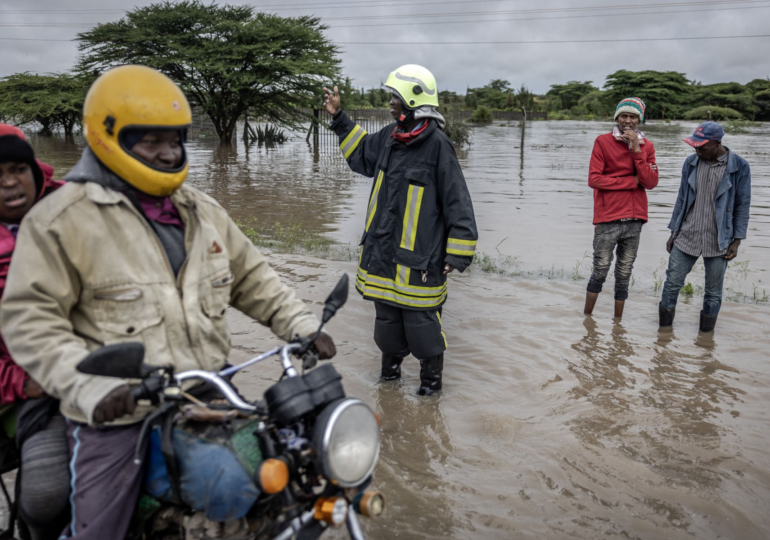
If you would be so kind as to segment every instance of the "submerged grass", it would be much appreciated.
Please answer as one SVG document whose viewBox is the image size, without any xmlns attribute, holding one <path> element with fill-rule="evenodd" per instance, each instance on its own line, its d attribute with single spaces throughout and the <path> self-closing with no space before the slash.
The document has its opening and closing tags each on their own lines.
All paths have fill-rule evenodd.
<svg viewBox="0 0 770 540">
<path fill-rule="evenodd" d="M 284 253 L 294 253 L 307 254 L 334 260 L 353 261 L 356 256 L 356 252 L 349 244 L 345 245 L 337 243 L 322 234 L 309 231 L 298 225 L 283 226 L 279 221 L 271 225 L 261 225 L 255 219 L 245 222 L 237 220 L 236 223 L 248 238 L 257 246 Z"/>
<path fill-rule="evenodd" d="M 246 222 L 236 221 L 237 225 L 255 245 L 275 252 L 310 255 L 330 260 L 353 261 L 358 258 L 358 248 L 349 244 L 340 244 L 319 233 L 309 231 L 298 225 L 284 225 L 279 222 L 264 226 L 253 219 Z M 571 266 L 567 267 L 540 267 L 536 270 L 523 270 L 517 257 L 501 254 L 497 249 L 507 238 L 495 247 L 497 254 L 489 254 L 483 251 L 477 252 L 471 265 L 468 269 L 469 273 L 478 272 L 514 278 L 544 278 L 550 280 L 566 280 L 577 282 L 589 278 L 593 269 L 588 251 Z M 765 304 L 770 303 L 770 297 L 766 289 L 752 284 L 753 289 L 750 295 L 725 286 L 724 300 L 742 303 Z M 730 272 L 739 279 L 747 279 L 750 261 L 732 262 L 729 268 Z M 663 287 L 664 279 L 659 268 L 652 272 L 652 286 L 645 291 L 654 295 L 659 294 Z M 704 286 L 688 282 L 681 290 L 681 294 L 688 299 L 704 293 Z M 636 286 L 636 277 L 632 276 L 631 288 Z M 665 270 L 666 262 L 664 258 L 661 262 Z M 642 283 L 649 283 L 643 276 Z M 696 273 L 703 273 L 696 269 Z"/>
</svg>

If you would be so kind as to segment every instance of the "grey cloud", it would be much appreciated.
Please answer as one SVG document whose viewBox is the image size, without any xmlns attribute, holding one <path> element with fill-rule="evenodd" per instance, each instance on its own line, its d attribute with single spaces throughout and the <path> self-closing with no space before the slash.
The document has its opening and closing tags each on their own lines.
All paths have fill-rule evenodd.
<svg viewBox="0 0 770 540">
<path fill-rule="evenodd" d="M 491 18 L 490 22 L 465 24 L 373 26 L 358 28 L 329 28 L 328 35 L 336 42 L 363 41 L 530 41 L 551 40 L 628 39 L 624 42 L 583 44 L 440 45 L 407 46 L 403 45 L 343 45 L 342 59 L 345 73 L 359 86 L 376 88 L 396 66 L 407 63 L 419 63 L 431 69 L 438 79 L 440 88 L 463 92 L 467 86 L 480 86 L 495 78 L 508 79 L 515 87 L 523 83 L 534 91 L 545 92 L 551 84 L 574 80 L 590 80 L 601 86 L 606 75 L 618 69 L 639 70 L 643 69 L 674 70 L 686 73 L 688 77 L 706 83 L 728 81 L 744 82 L 770 76 L 770 63 L 765 52 L 770 44 L 770 38 L 734 40 L 641 42 L 635 38 L 663 38 L 683 36 L 768 34 L 769 8 L 685 13 L 522 21 L 501 21 L 518 15 L 500 15 L 495 17 L 467 16 L 472 20 Z M 316 14 L 328 25 L 377 24 L 378 20 L 356 21 L 337 19 L 357 15 L 385 15 L 436 12 L 466 12 L 588 6 L 622 6 L 621 0 L 554 0 L 550 1 L 516 0 L 439 5 L 383 6 L 400 0 L 382 0 L 362 9 L 347 8 L 276 11 L 283 15 Z M 4 52 L 0 57 L 0 76 L 23 71 L 45 72 L 66 70 L 74 64 L 78 51 L 73 43 L 1 40 L 0 45 Z M 29 0 L 23 2 L 0 0 L 0 17 L 0 22 L 90 22 L 117 20 L 120 14 L 9 14 L 1 12 L 22 9 L 124 9 L 128 6 L 147 5 L 148 1 L 128 3 L 117 0 Z M 46 28 L 0 27 L 1 37 L 71 39 L 79 29 L 72 28 Z M 276 0 L 253 2 L 234 0 L 233 4 L 276 5 Z M 322 0 L 293 0 L 282 5 L 318 3 Z M 418 22 L 429 18 L 414 17 L 395 21 Z M 624 4 L 641 4 L 645 0 L 630 0 Z M 707 5 L 691 9 L 714 9 Z"/>
</svg>

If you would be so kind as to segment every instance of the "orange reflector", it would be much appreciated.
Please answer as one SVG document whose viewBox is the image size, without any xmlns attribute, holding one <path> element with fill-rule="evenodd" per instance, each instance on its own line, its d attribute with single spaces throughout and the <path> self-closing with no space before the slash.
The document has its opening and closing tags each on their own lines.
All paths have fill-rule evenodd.
<svg viewBox="0 0 770 540">
<path fill-rule="evenodd" d="M 381 428 L 381 418 L 379 414 L 377 413 L 375 413 L 375 416 L 379 427 L 380 426 Z"/>
<path fill-rule="evenodd" d="M 279 459 L 267 459 L 261 465 L 259 473 L 259 479 L 262 490 L 269 494 L 273 494 L 281 492 L 286 486 L 289 480 L 289 472 L 287 464 Z"/>
<path fill-rule="evenodd" d="M 319 521 L 323 521 L 334 526 L 340 526 L 345 520 L 347 516 L 348 506 L 347 501 L 341 497 L 332 497 L 328 498 L 322 498 L 317 501 L 314 508 L 314 518 Z"/>
</svg>

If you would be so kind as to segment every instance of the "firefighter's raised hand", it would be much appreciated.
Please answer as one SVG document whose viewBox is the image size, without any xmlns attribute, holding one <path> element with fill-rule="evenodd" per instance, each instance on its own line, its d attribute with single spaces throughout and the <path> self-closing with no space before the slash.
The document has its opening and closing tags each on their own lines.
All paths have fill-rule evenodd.
<svg viewBox="0 0 770 540">
<path fill-rule="evenodd" d="M 338 87 L 334 85 L 334 90 L 333 92 L 328 89 L 324 87 L 325 94 L 324 104 L 324 108 L 329 114 L 334 115 L 340 110 L 341 100 L 339 93 Z"/>
</svg>

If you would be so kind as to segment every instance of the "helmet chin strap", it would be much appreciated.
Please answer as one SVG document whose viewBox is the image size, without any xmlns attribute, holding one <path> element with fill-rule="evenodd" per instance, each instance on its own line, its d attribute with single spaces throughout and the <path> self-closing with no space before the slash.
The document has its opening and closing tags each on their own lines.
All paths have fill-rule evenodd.
<svg viewBox="0 0 770 540">
<path fill-rule="evenodd" d="M 402 113 L 397 121 L 398 126 L 404 128 L 408 126 L 414 122 L 415 118 L 415 111 L 407 109 L 402 102 Z M 403 111 L 407 110 L 406 115 Z"/>
</svg>

